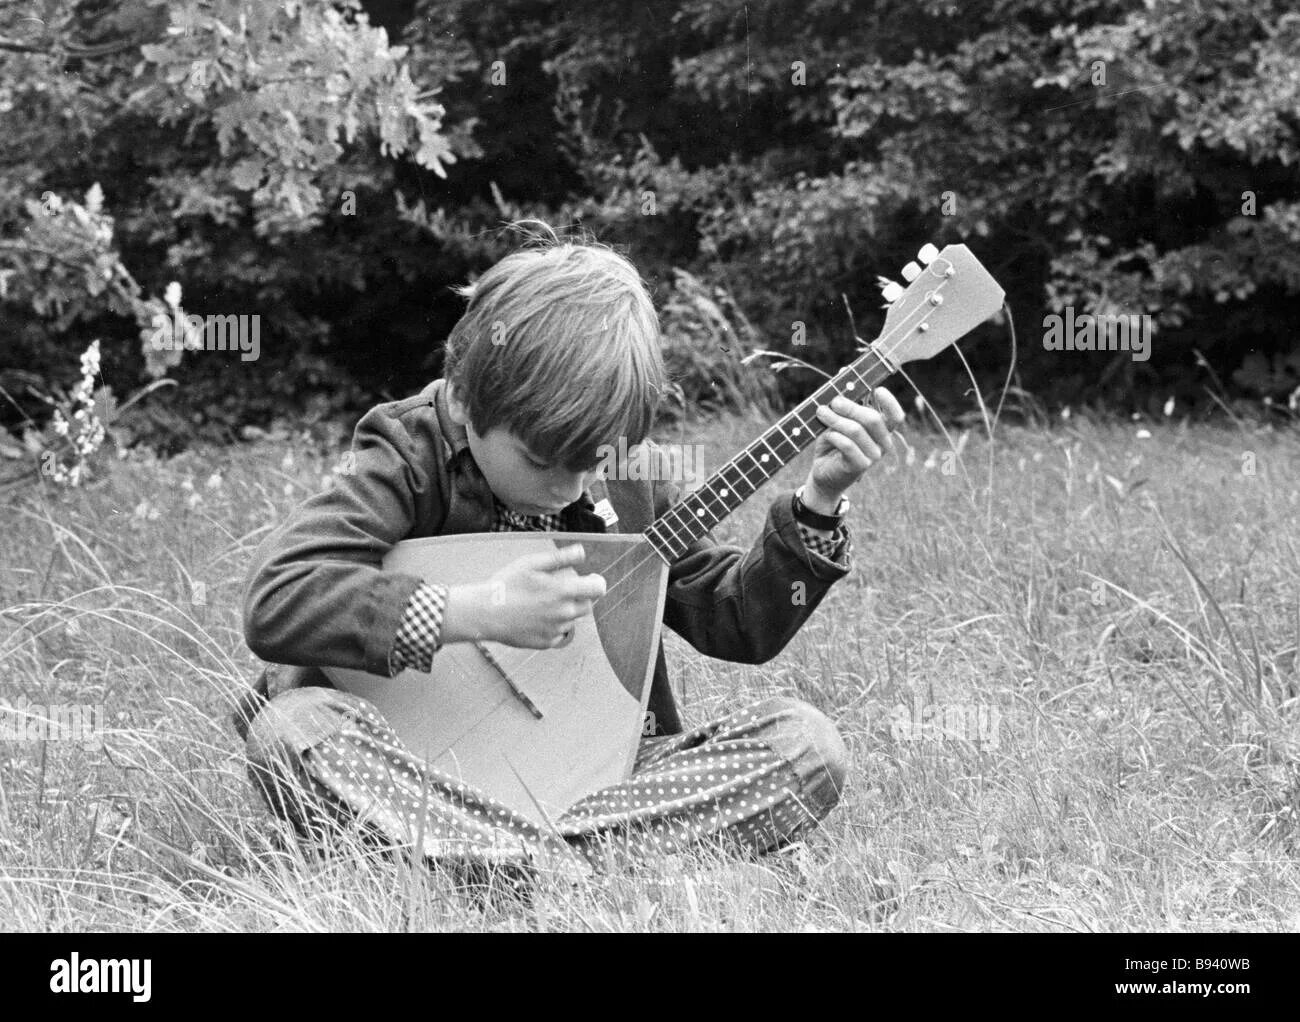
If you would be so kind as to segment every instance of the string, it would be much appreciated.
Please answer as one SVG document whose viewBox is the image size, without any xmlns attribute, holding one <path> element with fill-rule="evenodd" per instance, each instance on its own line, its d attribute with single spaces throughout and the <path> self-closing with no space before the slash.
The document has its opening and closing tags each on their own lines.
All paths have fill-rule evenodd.
<svg viewBox="0 0 1300 1022">
<path fill-rule="evenodd" d="M 626 558 L 639 554 L 646 556 L 660 557 L 659 551 L 649 537 L 657 525 L 673 513 L 691 498 L 687 497 L 675 504 L 657 518 L 641 534 L 644 541 L 618 557 L 603 569 L 603 573 L 612 573 Z M 888 343 L 891 337 L 909 332 L 911 328 L 909 320 L 918 311 L 924 311 L 925 316 L 929 316 L 930 310 L 935 307 L 931 304 L 929 310 L 922 306 L 907 315 L 897 324 L 881 335 L 873 345 L 869 346 L 868 350 L 875 351 L 880 348 L 884 348 L 885 352 L 883 362 L 901 372 L 901 367 L 893 366 L 893 361 L 889 357 L 902 343 L 905 338 L 900 336 L 892 345 Z M 638 563 L 634 565 L 612 586 L 607 589 L 605 596 L 601 598 L 598 612 L 592 615 L 594 622 L 598 624 L 606 618 L 611 613 L 636 594 L 635 590 L 625 595 L 619 600 L 611 605 L 607 603 L 613 592 L 621 586 L 631 584 L 636 570 L 642 566 Z M 767 442 L 767 438 L 791 413 L 787 413 L 779 422 L 768 429 L 756 440 L 747 446 L 746 451 L 760 442 L 767 446 L 772 453 L 776 453 Z M 535 650 L 525 659 L 520 663 L 514 666 L 515 671 L 526 667 L 538 654 L 564 647 L 547 647 L 549 648 Z M 936 293 L 946 286 L 948 278 L 941 275 L 937 284 L 931 294 Z M 934 270 L 939 260 L 937 259 L 927 268 L 927 272 Z M 769 476 L 755 488 L 755 492 L 774 476 Z M 799 454 L 806 448 L 806 444 L 800 447 Z M 724 465 L 715 476 L 726 470 Z M 950 268 L 952 263 L 947 260 L 943 260 Z M 733 462 L 734 458 L 728 461 L 727 466 Z M 786 437 L 787 441 L 792 442 L 791 438 Z M 748 479 L 742 471 L 742 477 Z M 674 534 L 674 540 L 679 539 Z M 778 470 L 786 466 L 782 465 Z"/>
<path fill-rule="evenodd" d="M 878 338 L 876 343 L 867 349 L 880 356 L 878 349 L 884 349 L 884 359 L 890 363 L 891 367 L 896 370 L 899 368 L 892 366 L 892 361 L 889 357 L 902 343 L 904 338 L 900 336 L 894 344 L 888 344 L 889 339 L 895 334 L 910 332 L 911 327 L 909 321 L 910 318 L 916 314 L 916 310 L 906 316 L 896 325 Z M 783 431 L 779 429 L 780 423 L 788 419 L 794 412 L 790 412 L 761 435 L 758 439 L 754 441 L 745 448 L 745 452 L 761 443 L 766 446 L 775 456 L 776 452 L 768 442 L 768 437 L 775 432 L 780 433 L 788 443 L 794 443 L 792 438 L 785 435 Z M 648 533 L 652 531 L 662 522 L 663 522 L 671 516 L 680 513 L 679 509 L 692 498 L 688 496 L 675 504 L 656 519 L 654 523 L 645 531 Z M 943 289 L 946 286 L 948 278 L 945 276 L 940 276 L 939 281 L 935 288 L 929 293 L 932 295 Z M 726 471 L 727 467 L 733 464 L 736 460 L 733 456 L 714 476 L 720 475 Z M 807 445 L 797 445 L 800 449 L 788 460 L 791 460 L 805 449 Z M 927 272 L 934 270 L 936 265 L 939 261 L 938 259 L 927 268 Z M 746 474 L 736 465 L 742 477 L 748 481 Z M 692 519 L 688 518 L 677 523 L 683 526 Z M 672 528 L 674 542 L 680 538 L 676 536 L 676 530 Z M 951 268 L 952 263 L 948 260 L 943 260 L 947 267 Z M 765 483 L 773 477 L 774 474 L 768 476 L 763 482 Z M 929 315 L 929 310 L 925 310 L 925 315 L 923 319 Z M 723 519 L 719 519 L 714 523 L 715 525 Z M 763 485 L 761 482 L 755 491 Z M 853 361 L 855 362 L 860 360 L 860 358 Z M 924 305 L 920 308 L 924 309 Z"/>
<path fill-rule="evenodd" d="M 657 517 L 654 523 L 641 533 L 644 538 L 645 537 L 654 530 L 655 526 L 673 513 L 674 510 L 691 498 L 688 497 L 674 505 L 669 510 L 664 512 L 664 514 Z M 643 547 L 639 546 L 621 555 L 612 562 L 603 571 L 613 573 L 614 569 L 618 567 L 621 562 L 628 557 L 632 556 L 643 551 Z M 878 345 L 883 343 L 887 338 L 887 336 L 895 334 L 910 329 L 907 316 L 900 323 L 889 331 L 889 335 L 884 335 L 877 341 Z M 605 596 L 602 600 L 602 605 L 618 586 L 629 583 L 632 571 L 628 571 L 626 575 L 624 575 L 622 580 L 616 582 L 614 586 L 607 590 Z M 770 428 L 755 441 L 747 446 L 751 447 L 760 442 L 770 447 L 767 443 L 767 436 L 772 433 L 775 426 Z M 647 537 L 646 544 L 655 556 L 659 556 L 659 554 L 653 543 Z M 887 349 L 886 358 L 896 349 L 901 340 L 900 341 Z M 626 598 L 616 603 L 605 612 L 606 614 L 617 608 Z M 754 492 L 771 479 L 772 475 L 762 481 L 757 487 L 755 487 Z M 748 483 L 748 476 L 737 466 L 743 479 L 744 477 Z M 946 282 L 946 278 L 941 278 L 938 287 L 942 287 Z M 725 471 L 726 465 L 719 472 L 714 474 L 715 475 Z M 595 619 L 600 620 L 606 615 L 602 614 L 601 616 Z M 728 466 L 735 459 L 733 458 L 728 462 Z M 634 566 L 632 570 L 640 566 L 639 564 Z M 914 316 L 915 312 L 909 314 L 909 316 Z M 673 539 L 678 539 L 675 535 Z M 772 454 L 775 454 L 774 449 Z"/>
</svg>

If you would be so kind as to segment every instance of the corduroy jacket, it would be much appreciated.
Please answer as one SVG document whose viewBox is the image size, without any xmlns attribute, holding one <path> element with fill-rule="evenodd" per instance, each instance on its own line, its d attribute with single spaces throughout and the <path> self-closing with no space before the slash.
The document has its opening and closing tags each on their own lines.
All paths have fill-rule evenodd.
<svg viewBox="0 0 1300 1022">
<path fill-rule="evenodd" d="M 350 470 L 337 476 L 332 488 L 306 499 L 258 546 L 243 597 L 243 628 L 250 651 L 269 664 L 233 714 L 240 736 L 267 699 L 289 688 L 332 685 L 320 667 L 352 668 L 389 677 L 388 660 L 401 617 L 421 578 L 380 569 L 383 556 L 401 539 L 489 531 L 494 498 L 470 453 L 466 431 L 448 416 L 444 380 L 436 380 L 414 397 L 371 408 L 354 429 Z M 703 654 L 732 662 L 763 663 L 780 652 L 846 569 L 806 550 L 793 515 L 791 491 L 774 498 L 760 537 L 748 551 L 703 537 L 670 567 L 663 621 Z M 599 480 L 561 514 L 569 531 L 607 532 L 606 524 L 593 508 L 607 496 L 618 517 L 614 532 L 642 532 L 681 497 L 680 489 L 667 479 L 633 480 Z M 661 642 L 648 703 L 657 734 L 680 733 L 684 727 L 670 686 Z M 803 583 L 802 600 L 792 599 L 797 581 Z"/>
</svg>

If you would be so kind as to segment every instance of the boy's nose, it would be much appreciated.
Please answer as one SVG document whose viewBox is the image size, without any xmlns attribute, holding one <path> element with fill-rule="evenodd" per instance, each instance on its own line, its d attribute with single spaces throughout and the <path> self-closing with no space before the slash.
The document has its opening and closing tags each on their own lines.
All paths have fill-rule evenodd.
<svg viewBox="0 0 1300 1022">
<path fill-rule="evenodd" d="M 558 490 L 554 500 L 567 506 L 580 498 L 585 489 L 586 473 L 579 473 L 575 476 L 570 476 Z"/>
<path fill-rule="evenodd" d="M 562 493 L 556 496 L 556 502 L 564 506 L 571 504 L 579 499 L 583 491 L 583 487 L 580 485 L 575 488 L 572 487 L 568 488 Z"/>
</svg>

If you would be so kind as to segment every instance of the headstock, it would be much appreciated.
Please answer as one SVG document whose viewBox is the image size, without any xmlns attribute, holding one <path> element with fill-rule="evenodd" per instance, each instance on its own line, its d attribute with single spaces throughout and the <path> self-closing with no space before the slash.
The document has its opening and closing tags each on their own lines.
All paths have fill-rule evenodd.
<svg viewBox="0 0 1300 1022">
<path fill-rule="evenodd" d="M 929 243 L 918 252 L 917 260 L 902 267 L 902 276 L 908 282 L 906 287 L 891 281 L 883 288 L 883 297 L 889 304 L 884 328 L 872 347 L 895 365 L 931 357 L 992 316 L 1002 305 L 1005 292 L 964 244 L 949 245 L 939 252 Z"/>
</svg>

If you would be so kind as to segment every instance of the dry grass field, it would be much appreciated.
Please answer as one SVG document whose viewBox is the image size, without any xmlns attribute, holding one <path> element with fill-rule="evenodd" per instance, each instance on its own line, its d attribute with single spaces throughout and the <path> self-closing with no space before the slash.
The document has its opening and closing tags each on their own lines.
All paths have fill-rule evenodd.
<svg viewBox="0 0 1300 1022">
<path fill-rule="evenodd" d="M 251 931 L 256 930 L 1300 930 L 1300 442 L 1295 433 L 1183 424 L 1090 423 L 1078 417 L 1047 429 L 1001 426 L 991 444 L 978 428 L 963 440 L 909 427 L 912 454 L 879 464 L 852 493 L 856 564 L 779 659 L 757 668 L 706 660 L 670 635 L 669 660 L 688 717 L 697 722 L 742 700 L 780 692 L 809 700 L 839 722 L 855 760 L 842 805 L 806 843 L 753 864 L 685 854 L 581 884 L 544 876 L 531 905 L 467 898 L 439 874 L 340 839 L 326 851 L 301 848 L 263 809 L 246 778 L 243 751 L 227 721 L 231 703 L 257 673 L 240 635 L 239 597 L 253 548 L 298 500 L 321 487 L 338 455 L 302 438 L 187 454 L 170 461 L 125 457 L 80 490 L 12 486 L 0 496 L 0 697 L 9 705 L 102 707 L 101 741 L 0 741 L 0 927 L 9 930 Z M 721 541 L 750 542 L 773 494 L 803 478 L 802 459 L 715 533 Z M 756 432 L 756 423 L 727 419 L 667 439 L 707 443 L 712 467 Z"/>
</svg>

